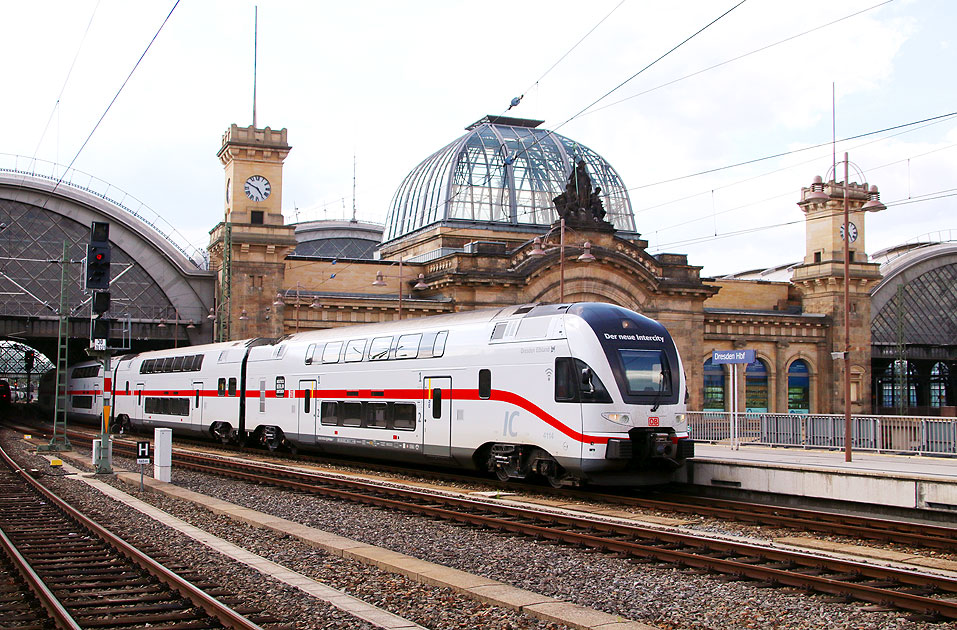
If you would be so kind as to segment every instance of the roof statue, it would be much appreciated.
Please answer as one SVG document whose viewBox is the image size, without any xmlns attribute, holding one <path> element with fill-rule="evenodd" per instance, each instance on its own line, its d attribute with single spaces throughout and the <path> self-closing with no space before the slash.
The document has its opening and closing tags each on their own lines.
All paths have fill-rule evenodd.
<svg viewBox="0 0 957 630">
<path fill-rule="evenodd" d="M 613 225 L 605 220 L 606 212 L 600 195 L 601 187 L 592 188 L 592 180 L 588 174 L 585 161 L 580 160 L 569 176 L 565 191 L 553 199 L 557 213 L 571 227 L 614 229 Z"/>
</svg>

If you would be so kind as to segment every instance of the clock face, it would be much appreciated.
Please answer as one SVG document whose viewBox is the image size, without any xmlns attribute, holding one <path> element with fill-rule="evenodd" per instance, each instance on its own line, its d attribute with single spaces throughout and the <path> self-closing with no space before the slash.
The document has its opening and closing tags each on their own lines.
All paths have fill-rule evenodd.
<svg viewBox="0 0 957 630">
<path fill-rule="evenodd" d="M 849 242 L 855 242 L 858 237 L 858 230 L 856 226 L 853 222 L 849 222 L 848 224 Z M 844 227 L 842 224 L 840 227 L 840 236 L 843 241 L 844 239 Z"/>
<path fill-rule="evenodd" d="M 253 175 L 246 180 L 244 187 L 245 193 L 250 200 L 260 202 L 268 198 L 271 192 L 271 187 L 269 181 L 264 177 L 260 175 Z"/>
</svg>

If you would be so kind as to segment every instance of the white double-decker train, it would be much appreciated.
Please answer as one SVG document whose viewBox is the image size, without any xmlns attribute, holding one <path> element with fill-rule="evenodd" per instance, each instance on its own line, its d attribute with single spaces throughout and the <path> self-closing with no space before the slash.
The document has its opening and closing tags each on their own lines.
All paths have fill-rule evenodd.
<svg viewBox="0 0 957 630">
<path fill-rule="evenodd" d="M 567 305 L 527 305 L 291 334 L 277 340 L 255 339 L 125 355 L 114 359 L 112 425 L 123 430 L 161 427 L 207 435 L 220 440 L 317 450 L 375 458 L 435 463 L 493 472 L 502 479 L 540 475 L 554 485 L 588 482 L 603 485 L 639 485 L 664 482 L 693 452 L 685 415 L 685 377 L 675 344 L 663 325 L 627 309 L 599 302 Z"/>
</svg>

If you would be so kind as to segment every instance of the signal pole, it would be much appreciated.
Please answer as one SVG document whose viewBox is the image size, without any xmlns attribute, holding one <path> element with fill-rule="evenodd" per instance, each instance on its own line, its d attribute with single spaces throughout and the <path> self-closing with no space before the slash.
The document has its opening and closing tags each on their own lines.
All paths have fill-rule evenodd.
<svg viewBox="0 0 957 630">
<path fill-rule="evenodd" d="M 110 307 L 110 269 L 111 251 L 109 243 L 109 222 L 92 222 L 90 242 L 87 248 L 87 261 L 85 279 L 85 288 L 93 292 L 91 304 L 90 348 L 86 349 L 88 354 L 101 361 L 103 368 L 103 415 L 101 423 L 100 448 L 96 461 L 96 474 L 112 474 L 112 452 L 109 433 L 109 424 L 111 405 L 112 381 L 110 375 L 110 351 L 107 346 L 110 335 L 110 321 L 106 314 Z"/>
</svg>

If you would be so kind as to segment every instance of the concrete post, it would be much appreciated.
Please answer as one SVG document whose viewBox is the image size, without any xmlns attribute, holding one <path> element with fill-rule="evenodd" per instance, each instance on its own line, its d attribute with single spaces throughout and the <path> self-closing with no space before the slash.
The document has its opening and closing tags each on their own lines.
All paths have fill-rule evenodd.
<svg viewBox="0 0 957 630">
<path fill-rule="evenodd" d="M 172 430 L 167 428 L 156 428 L 154 431 L 154 478 L 160 481 L 169 482 L 171 473 L 172 434 Z"/>
</svg>

